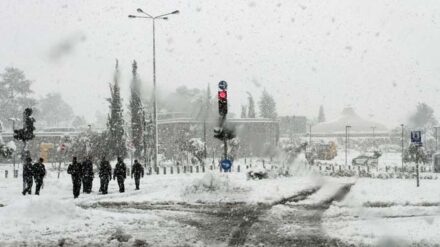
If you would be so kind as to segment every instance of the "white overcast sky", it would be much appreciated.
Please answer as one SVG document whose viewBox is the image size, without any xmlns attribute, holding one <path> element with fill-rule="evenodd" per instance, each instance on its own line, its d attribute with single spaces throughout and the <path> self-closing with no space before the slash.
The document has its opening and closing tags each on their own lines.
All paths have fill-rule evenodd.
<svg viewBox="0 0 440 247">
<path fill-rule="evenodd" d="M 122 86 L 127 97 L 131 62 L 135 58 L 144 83 L 151 85 L 152 69 L 152 31 L 150 22 L 142 19 L 128 19 L 126 15 L 135 13 L 138 6 L 153 14 L 165 13 L 178 9 L 181 13 L 157 24 L 157 64 L 158 84 L 161 91 L 169 91 L 180 85 L 203 88 L 209 83 L 214 91 L 219 80 L 229 81 L 229 94 L 232 110 L 239 114 L 240 105 L 246 103 L 246 90 L 259 97 L 264 88 L 276 97 L 279 115 L 296 115 L 317 116 L 320 104 L 324 105 L 327 118 L 336 118 L 344 106 L 353 106 L 360 115 L 380 121 L 390 126 L 403 122 L 418 102 L 426 102 L 440 113 L 440 0 L 391 0 L 241 1 L 236 0 L 146 1 L 26 0 L 0 0 L 0 71 L 10 65 L 24 70 L 28 78 L 34 80 L 33 89 L 39 97 L 50 92 L 61 92 L 77 113 L 93 121 L 96 110 L 107 112 L 108 82 L 111 82 L 115 58 L 119 59 L 123 77 Z M 59 52 L 60 47 L 67 42 L 73 46 L 66 52 Z"/>
</svg>

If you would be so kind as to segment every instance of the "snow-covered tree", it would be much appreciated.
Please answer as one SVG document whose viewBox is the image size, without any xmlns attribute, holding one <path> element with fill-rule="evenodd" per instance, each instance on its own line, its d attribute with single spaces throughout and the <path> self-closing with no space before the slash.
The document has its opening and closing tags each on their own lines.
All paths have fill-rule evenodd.
<svg viewBox="0 0 440 247">
<path fill-rule="evenodd" d="M 45 126 L 58 126 L 62 125 L 67 126 L 71 123 L 74 116 L 73 110 L 71 106 L 63 99 L 60 93 L 49 93 L 43 98 L 38 101 L 37 111 L 35 115 L 41 122 L 45 122 Z"/>
<path fill-rule="evenodd" d="M 437 125 L 439 123 L 438 122 L 434 115 L 434 110 L 430 106 L 425 103 L 418 103 L 416 110 L 416 112 L 410 117 L 409 122 L 409 126 L 413 128 L 430 128 Z"/>
<path fill-rule="evenodd" d="M 252 95 L 248 92 L 247 91 L 248 97 L 248 108 L 247 117 L 250 118 L 254 118 L 256 117 L 255 106 L 254 100 Z"/>
<path fill-rule="evenodd" d="M 428 156 L 424 147 L 422 146 L 418 146 L 414 144 L 410 144 L 408 148 L 404 151 L 404 156 L 403 158 L 405 163 L 413 163 L 424 164 L 428 163 Z"/>
<path fill-rule="evenodd" d="M 324 110 L 323 106 L 321 105 L 319 109 L 318 119 L 318 123 L 321 123 L 326 121 Z"/>
<path fill-rule="evenodd" d="M 276 108 L 276 104 L 274 98 L 265 90 L 263 90 L 263 92 L 259 102 L 260 116 L 264 118 L 268 118 L 275 119 L 277 116 Z"/>
<path fill-rule="evenodd" d="M 84 116 L 76 116 L 73 120 L 71 125 L 73 126 L 71 127 L 77 128 L 86 127 L 87 123 L 86 118 L 85 120 Z"/>
<path fill-rule="evenodd" d="M 140 158 L 143 150 L 143 146 L 144 119 L 144 115 L 145 115 L 142 103 L 141 96 L 141 90 L 140 81 L 138 77 L 137 70 L 137 65 L 136 61 L 133 61 L 132 68 L 131 93 L 130 105 L 131 125 L 131 138 L 133 143 L 134 151 L 134 158 Z"/>
<path fill-rule="evenodd" d="M 126 141 L 124 127 L 123 111 L 122 104 L 122 100 L 120 94 L 119 78 L 119 74 L 118 61 L 116 61 L 115 71 L 114 76 L 114 82 L 110 86 L 111 98 L 107 99 L 110 104 L 110 113 L 108 117 L 107 128 L 108 132 L 107 143 L 107 147 L 110 151 L 110 156 L 107 158 L 123 157 L 123 158 L 127 156 Z"/>
<path fill-rule="evenodd" d="M 246 111 L 246 107 L 247 106 L 243 105 L 241 107 L 241 118 L 246 118 L 247 116 Z"/>
<path fill-rule="evenodd" d="M 10 67 L 5 69 L 5 72 L 0 74 L 0 119 L 5 125 L 9 123 L 8 119 L 12 118 L 16 118 L 21 119 L 23 111 L 27 108 L 35 106 L 36 100 L 30 96 L 34 93 L 33 92 L 30 87 L 33 82 L 25 78 L 24 72 L 16 68 Z"/>
</svg>

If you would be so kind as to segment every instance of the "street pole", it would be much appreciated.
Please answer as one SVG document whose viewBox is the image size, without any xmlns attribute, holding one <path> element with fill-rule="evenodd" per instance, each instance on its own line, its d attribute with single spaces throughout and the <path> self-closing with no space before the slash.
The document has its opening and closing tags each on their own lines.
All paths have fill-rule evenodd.
<svg viewBox="0 0 440 247">
<path fill-rule="evenodd" d="M 348 131 L 351 126 L 347 125 L 345 128 L 346 133 L 345 154 L 345 166 L 349 165 L 348 164 L 348 142 L 349 140 Z"/>
<path fill-rule="evenodd" d="M 374 126 L 372 127 L 370 128 L 372 128 L 373 140 L 373 147 L 376 148 L 375 135 L 375 128 L 377 127 Z"/>
<path fill-rule="evenodd" d="M 142 16 L 130 15 L 127 17 L 132 18 L 141 18 L 150 19 L 152 20 L 153 44 L 153 107 L 154 129 L 154 140 L 155 150 L 154 161 L 154 165 L 157 169 L 158 163 L 158 127 L 157 106 L 157 100 L 156 77 L 156 56 L 155 33 L 155 20 L 158 19 L 168 20 L 168 15 L 177 14 L 180 12 L 177 10 L 169 13 L 156 16 L 153 16 L 143 11 L 143 10 L 139 8 L 138 7 L 137 12 L 143 14 Z"/>
<path fill-rule="evenodd" d="M 437 153 L 438 151 L 438 128 L 440 128 L 439 126 L 434 127 L 435 129 L 435 143 L 436 149 L 435 149 Z"/>
<path fill-rule="evenodd" d="M 311 150 L 312 138 L 312 126 L 310 123 L 309 128 L 309 142 L 310 148 Z"/>
<path fill-rule="evenodd" d="M 402 169 L 403 171 L 404 163 L 404 124 L 401 124 L 401 163 Z"/>
<path fill-rule="evenodd" d="M 154 109 L 153 111 L 155 135 L 154 134 L 155 147 L 154 164 L 157 170 L 158 162 L 158 137 L 157 108 L 157 101 L 156 80 L 156 58 L 155 53 L 156 55 L 155 40 L 155 21 L 154 17 L 152 21 L 153 35 L 153 99 Z"/>
</svg>

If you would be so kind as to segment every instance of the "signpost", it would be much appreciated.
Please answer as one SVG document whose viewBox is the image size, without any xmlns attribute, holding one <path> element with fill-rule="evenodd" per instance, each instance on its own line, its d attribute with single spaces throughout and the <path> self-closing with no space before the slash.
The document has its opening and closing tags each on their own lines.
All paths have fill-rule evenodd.
<svg viewBox="0 0 440 247">
<path fill-rule="evenodd" d="M 222 169 L 225 171 L 223 172 L 231 172 L 232 165 L 232 161 L 228 159 L 225 159 L 221 160 L 220 164 Z"/>
<path fill-rule="evenodd" d="M 420 152 L 419 148 L 423 145 L 422 142 L 422 132 L 420 131 L 411 131 L 411 143 L 415 145 L 417 149 L 416 152 L 417 152 L 416 157 L 416 182 L 418 188 L 419 186 L 419 158 Z"/>
<path fill-rule="evenodd" d="M 422 146 L 422 136 L 421 131 L 411 131 L 411 142 L 416 145 L 421 146 Z"/>
</svg>

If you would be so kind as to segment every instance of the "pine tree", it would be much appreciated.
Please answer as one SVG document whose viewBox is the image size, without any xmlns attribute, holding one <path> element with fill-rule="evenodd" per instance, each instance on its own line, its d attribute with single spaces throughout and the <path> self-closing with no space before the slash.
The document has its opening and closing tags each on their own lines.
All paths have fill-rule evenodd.
<svg viewBox="0 0 440 247">
<path fill-rule="evenodd" d="M 248 91 L 248 106 L 249 104 L 248 109 L 248 118 L 254 118 L 256 117 L 255 108 L 255 104 L 252 96 Z"/>
<path fill-rule="evenodd" d="M 247 117 L 246 114 L 246 106 L 244 105 L 242 105 L 241 114 L 241 118 L 246 118 Z"/>
<path fill-rule="evenodd" d="M 120 94 L 119 77 L 119 73 L 118 62 L 116 59 L 116 63 L 114 77 L 114 84 L 110 84 L 111 98 L 108 100 L 110 104 L 110 113 L 108 118 L 107 127 L 109 134 L 107 140 L 107 146 L 109 149 L 112 156 L 107 158 L 123 157 L 122 158 L 126 157 L 127 153 L 124 126 L 123 112 L 122 105 L 122 100 Z"/>
<path fill-rule="evenodd" d="M 134 152 L 134 158 L 140 158 L 142 153 L 143 147 L 143 143 L 144 113 L 142 105 L 141 96 L 141 90 L 140 81 L 137 74 L 137 64 L 134 59 L 132 66 L 132 70 L 131 93 L 130 107 L 131 121 L 131 137 L 135 151 Z"/>
<path fill-rule="evenodd" d="M 264 118 L 268 118 L 275 119 L 277 116 L 276 109 L 276 105 L 275 101 L 271 95 L 265 90 L 264 90 L 261 97 L 259 102 L 260 116 Z"/>
<path fill-rule="evenodd" d="M 321 105 L 319 109 L 318 122 L 318 123 L 325 122 L 326 120 L 323 106 Z"/>
</svg>

